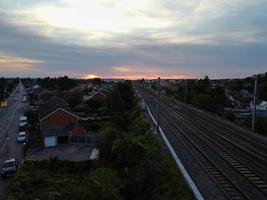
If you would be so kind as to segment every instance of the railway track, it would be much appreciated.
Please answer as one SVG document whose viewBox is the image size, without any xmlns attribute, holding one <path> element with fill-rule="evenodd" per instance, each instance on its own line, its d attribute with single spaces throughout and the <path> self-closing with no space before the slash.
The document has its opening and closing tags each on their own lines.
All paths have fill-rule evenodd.
<svg viewBox="0 0 267 200">
<path fill-rule="evenodd" d="M 196 113 L 190 109 L 187 110 L 185 106 L 178 103 L 167 98 L 162 98 L 161 105 L 161 118 L 168 126 L 172 132 L 184 145 L 196 159 L 198 162 L 222 190 L 228 199 L 267 199 L 267 179 L 266 174 L 267 158 L 264 144 L 266 143 L 262 140 L 255 149 L 254 147 L 258 140 L 250 144 L 251 138 L 245 134 L 239 137 L 241 141 L 238 140 L 240 133 L 234 133 L 240 130 L 234 130 L 229 131 L 229 127 L 220 122 L 220 127 L 217 123 L 211 123 L 210 119 L 206 120 L 206 115 L 203 119 L 201 113 Z M 156 103 L 155 98 L 155 94 L 149 90 L 145 90 L 142 94 L 148 104 L 155 110 Z M 231 137 L 231 133 L 236 135 Z M 194 151 L 191 147 L 194 146 Z"/>
</svg>

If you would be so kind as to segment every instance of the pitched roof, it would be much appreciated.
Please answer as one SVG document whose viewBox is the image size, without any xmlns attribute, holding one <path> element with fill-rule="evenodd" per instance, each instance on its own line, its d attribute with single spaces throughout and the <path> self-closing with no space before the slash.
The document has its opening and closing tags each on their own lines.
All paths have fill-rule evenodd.
<svg viewBox="0 0 267 200">
<path fill-rule="evenodd" d="M 262 101 L 260 104 L 260 106 L 264 106 L 267 105 L 267 101 Z"/>
<path fill-rule="evenodd" d="M 106 97 L 106 93 L 105 95 L 104 93 L 100 91 L 96 91 L 92 93 L 89 97 L 89 99 L 101 96 L 102 97 Z"/>
<path fill-rule="evenodd" d="M 60 108 L 65 109 L 63 110 L 69 111 L 69 108 L 67 103 L 63 100 L 56 96 L 55 96 L 51 98 L 50 99 L 40 106 L 39 111 L 39 115 L 40 119 L 42 119 L 46 117 L 48 115 Z"/>
</svg>

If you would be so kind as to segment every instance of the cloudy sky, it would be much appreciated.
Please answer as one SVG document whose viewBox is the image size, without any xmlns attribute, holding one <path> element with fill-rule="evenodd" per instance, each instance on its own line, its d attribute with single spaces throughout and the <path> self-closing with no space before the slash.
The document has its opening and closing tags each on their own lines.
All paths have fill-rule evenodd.
<svg viewBox="0 0 267 200">
<path fill-rule="evenodd" d="M 159 76 L 172 78 L 203 77 L 206 73 L 212 78 L 235 77 L 243 77 L 267 71 L 267 0 L 115 0 L 0 0 L 0 76 L 26 76 L 38 77 L 67 75 L 73 77 L 91 77 L 95 76 L 117 78 L 121 77 L 132 78 L 151 78 Z"/>
</svg>

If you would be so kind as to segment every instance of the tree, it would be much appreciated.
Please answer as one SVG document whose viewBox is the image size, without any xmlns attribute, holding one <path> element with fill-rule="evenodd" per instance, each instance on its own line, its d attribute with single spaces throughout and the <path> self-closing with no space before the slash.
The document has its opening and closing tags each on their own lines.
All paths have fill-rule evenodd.
<svg viewBox="0 0 267 200">
<path fill-rule="evenodd" d="M 205 79 L 200 79 L 197 83 L 197 90 L 199 91 L 196 91 L 200 94 L 209 94 L 211 88 L 210 87 L 210 81 L 208 76 L 207 75 L 203 78 Z"/>
<path fill-rule="evenodd" d="M 41 84 L 42 87 L 46 89 L 52 89 L 67 90 L 71 89 L 77 86 L 77 82 L 73 79 L 68 78 L 68 76 L 64 76 L 64 77 L 53 78 L 47 77 L 41 80 L 39 80 Z"/>
<path fill-rule="evenodd" d="M 117 87 L 118 87 L 119 92 L 120 92 L 125 104 L 127 110 L 128 110 L 132 109 L 135 103 L 134 93 L 133 88 L 131 83 L 132 82 L 127 80 L 123 83 L 119 83 Z"/>
<path fill-rule="evenodd" d="M 229 80 L 227 83 L 228 88 L 233 91 L 239 91 L 243 89 L 244 87 L 244 80 L 240 79 L 232 79 L 234 80 Z"/>
<path fill-rule="evenodd" d="M 92 112 L 94 113 L 98 111 L 99 111 L 100 108 L 105 108 L 106 106 L 106 99 L 98 99 L 92 98 L 86 101 L 87 108 L 88 110 L 88 112 Z"/>
<path fill-rule="evenodd" d="M 210 95 L 206 94 L 201 94 L 194 97 L 194 102 L 195 102 L 201 106 L 207 108 L 212 108 L 210 109 L 214 108 L 214 104 L 213 99 Z"/>
<path fill-rule="evenodd" d="M 4 87 L 0 82 L 0 100 L 1 102 L 4 98 Z"/>
<path fill-rule="evenodd" d="M 81 88 L 76 88 L 72 90 L 71 90 L 69 99 L 68 100 L 68 104 L 71 105 L 69 106 L 73 108 L 82 102 L 83 98 L 83 90 L 79 89 Z"/>
<path fill-rule="evenodd" d="M 57 83 L 58 89 L 63 90 L 68 90 L 73 88 L 77 86 L 77 84 L 75 80 L 73 79 L 68 78 L 68 76 L 63 76 L 65 77 L 60 77 L 57 79 Z"/>
<path fill-rule="evenodd" d="M 227 99 L 225 95 L 224 89 L 221 87 L 215 87 L 215 88 L 211 90 L 211 96 L 212 96 L 215 108 L 219 111 L 223 110 L 223 109 L 227 103 Z"/>
<path fill-rule="evenodd" d="M 105 161 L 107 160 L 108 161 L 112 160 L 112 150 L 113 142 L 114 142 L 116 138 L 121 137 L 119 136 L 123 133 L 122 132 L 115 129 L 107 129 L 109 130 L 104 130 L 100 135 L 100 136 L 97 141 L 97 145 L 99 149 L 100 154 L 100 158 Z"/>
<path fill-rule="evenodd" d="M 256 116 L 255 125 L 255 131 L 258 133 L 266 135 L 267 133 L 267 119 L 263 117 L 259 116 Z M 248 117 L 245 119 L 243 124 L 250 129 L 251 129 L 251 121 L 252 121 L 251 117 L 252 116 Z"/>
<path fill-rule="evenodd" d="M 234 112 L 225 112 L 224 115 L 225 118 L 230 121 L 233 122 L 235 119 L 236 118 Z"/>
<path fill-rule="evenodd" d="M 113 90 L 113 91 L 109 93 L 107 97 L 108 101 L 108 108 L 109 108 L 111 112 L 124 112 L 126 109 L 126 107 L 124 99 L 123 100 L 122 96 L 118 90 Z"/>
<path fill-rule="evenodd" d="M 108 98 L 108 105 L 110 110 L 114 112 L 121 112 L 132 109 L 135 104 L 136 101 L 135 100 L 134 93 L 132 85 L 130 81 L 126 81 L 123 83 L 118 83 L 113 90 L 109 93 Z"/>
<path fill-rule="evenodd" d="M 107 168 L 98 168 L 90 173 L 87 179 L 83 182 L 81 190 L 80 194 L 81 193 L 82 194 L 80 199 L 84 200 L 88 199 L 93 200 L 121 200 L 123 199 L 120 194 L 119 189 L 119 183 L 118 179 L 115 174 L 111 169 Z"/>
<path fill-rule="evenodd" d="M 121 114 L 117 114 L 113 116 L 112 115 L 111 121 L 115 128 L 116 128 L 120 130 L 127 131 L 129 127 L 128 128 L 129 124 L 129 119 L 128 119 L 129 117 L 127 113 L 119 113 Z"/>
<path fill-rule="evenodd" d="M 6 80 L 2 77 L 0 80 L 0 100 L 1 102 L 4 98 L 4 96 L 5 88 Z"/>
<path fill-rule="evenodd" d="M 31 110 L 29 109 L 25 111 L 24 114 L 27 118 L 28 122 L 33 125 L 36 125 L 38 121 L 38 111 L 34 110 Z"/>
<path fill-rule="evenodd" d="M 99 78 L 92 78 L 94 79 L 89 79 L 90 82 L 95 85 L 98 85 L 102 83 L 102 80 Z"/>
<path fill-rule="evenodd" d="M 263 77 L 259 79 L 259 96 L 260 98 L 266 100 L 267 102 L 267 73 L 265 73 Z"/>
<path fill-rule="evenodd" d="M 47 77 L 43 79 L 39 82 L 41 82 L 41 86 L 46 89 L 56 89 L 56 86 L 57 82 L 56 78 L 53 78 Z"/>
<path fill-rule="evenodd" d="M 143 141 L 139 141 L 139 138 L 131 135 L 132 134 L 123 134 L 114 141 L 113 145 L 111 150 L 113 155 L 113 158 L 115 158 L 116 166 L 119 168 L 130 168 L 136 166 L 137 166 L 143 161 L 147 159 L 147 154 L 145 146 L 142 142 Z"/>
</svg>

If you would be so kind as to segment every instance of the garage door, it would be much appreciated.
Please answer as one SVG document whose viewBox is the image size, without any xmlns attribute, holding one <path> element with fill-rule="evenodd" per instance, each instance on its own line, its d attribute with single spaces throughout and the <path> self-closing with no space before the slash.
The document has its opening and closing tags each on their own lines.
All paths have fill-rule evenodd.
<svg viewBox="0 0 267 200">
<path fill-rule="evenodd" d="M 45 137 L 44 143 L 45 147 L 49 147 L 56 146 L 56 137 L 55 136 L 51 136 L 49 137 Z"/>
</svg>

